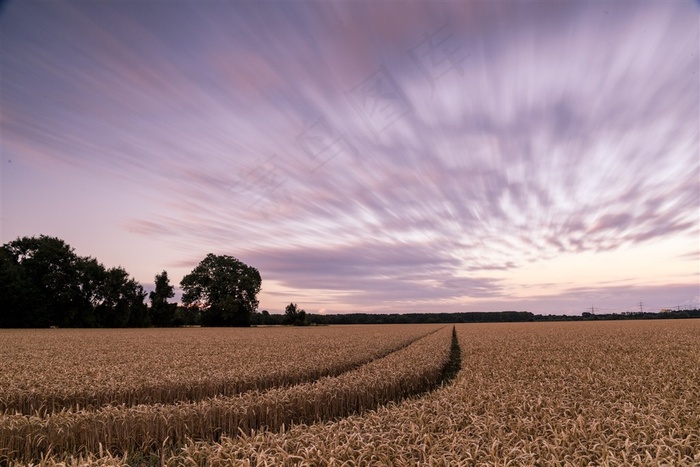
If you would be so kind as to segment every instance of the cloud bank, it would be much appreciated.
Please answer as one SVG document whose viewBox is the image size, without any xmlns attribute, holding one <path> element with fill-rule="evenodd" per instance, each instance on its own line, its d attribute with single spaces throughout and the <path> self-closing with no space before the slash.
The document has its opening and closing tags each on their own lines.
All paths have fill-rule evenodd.
<svg viewBox="0 0 700 467">
<path fill-rule="evenodd" d="M 77 168 L 118 183 L 125 180 L 145 186 L 143 199 L 155 212 L 146 216 L 122 214 L 124 231 L 172 245 L 171 264 L 191 264 L 210 251 L 233 254 L 257 266 L 274 285 L 269 295 L 307 291 L 306 300 L 332 310 L 459 310 L 522 304 L 545 310 L 582 308 L 574 298 L 598 291 L 612 304 L 654 288 L 659 301 L 698 296 L 698 258 L 687 256 L 700 236 L 699 71 L 697 5 L 691 2 L 655 3 L 521 3 L 517 4 L 441 3 L 205 4 L 89 4 L 13 5 L 3 19 L 7 39 L 3 91 L 5 150 L 27 164 Z M 665 285 L 634 269 L 578 277 L 579 258 L 592 256 L 625 262 L 638 251 L 654 262 L 675 261 Z M 558 282 L 531 277 L 529 271 L 550 265 L 561 273 Z M 551 294 L 527 291 L 549 287 Z"/>
</svg>

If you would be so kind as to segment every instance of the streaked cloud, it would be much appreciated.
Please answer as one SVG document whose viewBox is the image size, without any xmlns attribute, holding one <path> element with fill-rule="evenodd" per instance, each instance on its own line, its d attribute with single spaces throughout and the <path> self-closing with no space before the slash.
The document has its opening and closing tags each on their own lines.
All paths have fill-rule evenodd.
<svg viewBox="0 0 700 467">
<path fill-rule="evenodd" d="M 530 304 L 534 311 L 578 310 L 575 296 L 597 295 L 612 303 L 627 299 L 627 293 L 645 295 L 635 284 L 616 285 L 621 271 L 599 271 L 596 281 L 578 275 L 589 254 L 626 262 L 636 250 L 667 265 L 670 276 L 654 282 L 632 266 L 623 277 L 636 277 L 660 297 L 663 290 L 695 297 L 700 277 L 696 256 L 686 256 L 700 238 L 700 119 L 698 7 L 694 2 L 652 3 L 390 3 L 241 3 L 111 4 L 13 3 L 3 14 L 3 146 L 14 161 L 35 170 L 81 171 L 88 177 L 98 174 L 118 193 L 123 183 L 142 186 L 143 213 L 128 209 L 115 213 L 125 234 L 123 249 L 138 238 L 170 246 L 171 255 L 140 258 L 154 273 L 171 264 L 180 273 L 210 251 L 232 254 L 258 267 L 273 286 L 264 289 L 263 307 L 278 307 L 293 293 L 328 310 L 459 310 Z M 560 273 L 558 282 L 534 280 L 528 271 L 549 265 Z M 19 221 L 8 231 L 27 235 Z"/>
</svg>

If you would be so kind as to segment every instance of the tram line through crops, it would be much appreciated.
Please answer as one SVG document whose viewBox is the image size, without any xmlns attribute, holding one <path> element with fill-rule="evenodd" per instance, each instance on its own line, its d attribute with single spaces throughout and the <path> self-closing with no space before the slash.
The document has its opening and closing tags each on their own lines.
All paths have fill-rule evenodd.
<svg viewBox="0 0 700 467">
<path fill-rule="evenodd" d="M 156 343 L 144 343 L 140 337 L 141 330 L 125 334 L 120 330 L 103 330 L 93 331 L 103 344 L 88 344 L 83 350 L 76 330 L 57 330 L 58 334 L 44 330 L 26 331 L 31 335 L 37 333 L 35 338 L 48 340 L 44 347 L 45 361 L 40 361 L 19 351 L 8 351 L 5 357 L 0 350 L 0 414 L 21 414 L 41 417 L 66 410 L 93 410 L 107 406 L 131 406 L 160 403 L 194 402 L 217 396 L 231 396 L 249 391 L 286 387 L 339 375 L 404 348 L 419 339 L 436 330 L 434 326 L 419 325 L 404 335 L 378 332 L 376 328 L 355 342 L 347 339 L 360 328 L 347 326 L 349 337 L 331 329 L 229 329 L 221 332 L 232 333 L 232 341 L 240 340 L 240 346 L 232 349 L 225 347 L 231 345 L 212 329 L 157 330 L 154 336 Z M 307 332 L 322 333 L 309 350 L 300 352 L 291 346 Z M 61 358 L 56 356 L 76 349 L 57 349 L 51 340 L 67 332 L 67 341 L 83 352 Z M 229 353 L 230 357 L 217 363 L 202 361 L 215 351 L 214 345 L 222 345 L 220 353 Z M 177 340 L 164 356 L 157 355 L 162 350 L 156 342 L 173 337 Z M 148 345 L 137 359 L 119 348 L 131 346 L 137 348 Z M 6 341 L 8 348 L 34 345 L 13 340 L 11 334 Z M 191 342 L 183 343 L 181 331 L 187 331 L 195 337 Z M 199 333 L 207 333 L 203 337 L 216 336 L 212 343 L 201 340 Z M 364 339 L 374 344 L 374 349 L 365 346 Z M 253 361 L 243 368 L 235 363 Z M 258 340 L 252 334 L 261 333 L 263 338 Z M 226 360 L 231 362 L 225 371 Z M 310 343 L 303 341 L 304 348 Z"/>
<path fill-rule="evenodd" d="M 700 358 L 700 320 L 667 320 L 624 322 L 457 324 L 456 328 L 443 327 L 396 352 L 337 377 L 320 378 L 315 382 L 183 404 L 151 404 L 110 411 L 113 420 L 103 418 L 105 409 L 89 412 L 81 422 L 55 414 L 43 421 L 61 435 L 46 444 L 39 425 L 26 424 L 29 417 L 0 416 L 0 424 L 15 429 L 17 444 L 0 465 L 55 467 L 100 466 L 223 467 L 232 465 L 300 467 L 304 466 L 345 467 L 376 465 L 412 466 L 569 465 L 659 465 L 700 466 L 700 372 L 696 363 Z M 7 445 L 9 432 L 0 430 L 0 447 Z M 406 329 L 381 327 L 388 333 L 401 333 Z M 102 438 L 89 436 L 103 428 Z M 316 331 L 307 333 L 308 338 L 319 338 Z"/>
<path fill-rule="evenodd" d="M 301 423 L 307 424 L 334 420 L 369 410 L 435 389 L 454 378 L 460 367 L 460 349 L 454 328 L 441 327 L 397 350 L 342 374 L 288 387 L 278 387 L 263 391 L 255 390 L 232 396 L 217 396 L 193 402 L 103 407 L 96 410 L 67 410 L 42 416 L 6 415 L 0 418 L 0 460 L 30 462 L 39 460 L 49 455 L 88 454 L 105 449 L 114 454 L 136 453 L 147 458 L 172 449 L 190 440 L 218 441 L 222 435 L 249 434 L 262 431 L 284 431 L 286 427 Z"/>
</svg>

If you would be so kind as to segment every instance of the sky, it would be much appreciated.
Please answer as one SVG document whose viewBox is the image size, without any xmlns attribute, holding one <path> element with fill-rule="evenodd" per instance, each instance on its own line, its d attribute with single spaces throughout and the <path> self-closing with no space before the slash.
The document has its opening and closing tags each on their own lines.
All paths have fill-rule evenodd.
<svg viewBox="0 0 700 467">
<path fill-rule="evenodd" d="M 260 270 L 263 280 L 259 307 L 279 314 L 290 301 L 313 313 L 379 312 L 384 313 L 525 310 L 542 314 L 643 311 L 700 306 L 700 7 L 693 1 L 608 2 L 508 1 L 484 2 L 241 2 L 14 1 L 0 9 L 2 172 L 2 244 L 23 236 L 53 235 L 67 241 L 80 256 L 93 256 L 109 267 L 121 265 L 148 289 L 163 269 L 175 285 L 209 253 L 231 255 Z"/>
</svg>

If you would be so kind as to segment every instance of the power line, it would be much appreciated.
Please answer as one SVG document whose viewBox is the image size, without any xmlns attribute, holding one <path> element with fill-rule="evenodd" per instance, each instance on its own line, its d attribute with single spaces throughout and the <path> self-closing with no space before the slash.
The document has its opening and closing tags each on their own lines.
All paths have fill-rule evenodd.
<svg viewBox="0 0 700 467">
<path fill-rule="evenodd" d="M 586 307 L 585 312 L 593 314 L 613 314 L 621 312 L 624 314 L 641 313 L 651 313 L 659 312 L 663 310 L 672 311 L 683 311 L 692 310 L 700 308 L 700 302 L 695 301 L 682 304 L 678 303 L 675 305 L 666 304 L 664 307 L 655 303 L 650 304 L 640 301 L 635 305 L 631 305 L 619 307 L 614 307 L 596 306 L 592 304 L 590 307 Z"/>
</svg>

